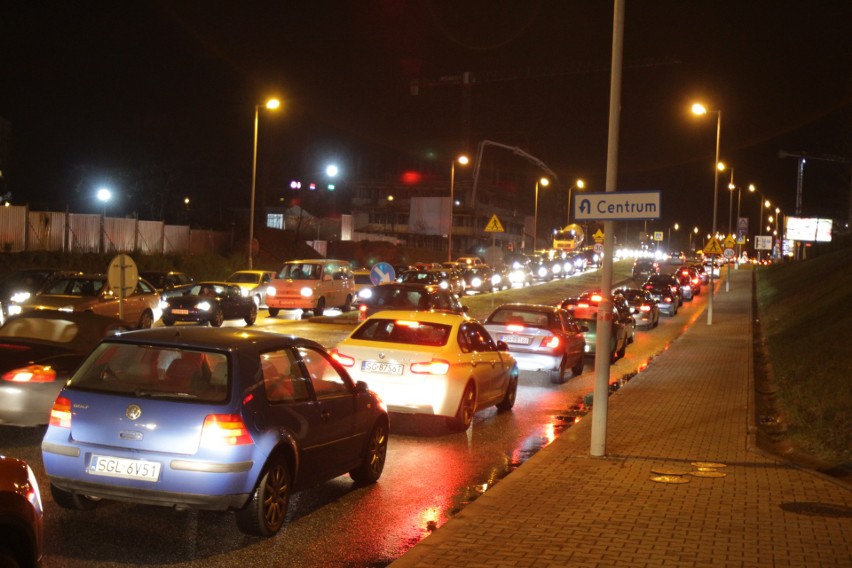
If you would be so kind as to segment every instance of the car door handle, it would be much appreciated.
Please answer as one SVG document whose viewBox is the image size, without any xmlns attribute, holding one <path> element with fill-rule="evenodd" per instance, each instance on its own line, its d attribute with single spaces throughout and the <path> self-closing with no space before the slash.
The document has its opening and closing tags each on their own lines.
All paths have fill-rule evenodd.
<svg viewBox="0 0 852 568">
<path fill-rule="evenodd" d="M 327 421 L 329 420 L 331 416 L 331 412 L 327 410 L 322 410 L 320 414 L 320 416 L 323 421 Z"/>
</svg>

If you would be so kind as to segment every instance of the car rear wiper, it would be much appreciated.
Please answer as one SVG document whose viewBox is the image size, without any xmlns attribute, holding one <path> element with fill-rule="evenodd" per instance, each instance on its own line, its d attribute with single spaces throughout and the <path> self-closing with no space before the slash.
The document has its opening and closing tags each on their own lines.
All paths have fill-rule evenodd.
<svg viewBox="0 0 852 568">
<path fill-rule="evenodd" d="M 147 391 L 138 389 L 133 392 L 133 395 L 140 398 L 190 398 L 195 399 L 199 397 L 193 394 L 180 392 Z"/>
</svg>

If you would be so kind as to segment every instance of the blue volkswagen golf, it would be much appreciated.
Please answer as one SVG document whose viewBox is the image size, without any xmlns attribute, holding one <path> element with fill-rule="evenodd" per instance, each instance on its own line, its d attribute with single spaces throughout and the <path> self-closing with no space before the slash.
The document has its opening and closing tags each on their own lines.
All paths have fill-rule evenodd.
<svg viewBox="0 0 852 568">
<path fill-rule="evenodd" d="M 357 485 L 378 481 L 385 463 L 389 423 L 384 403 L 362 382 L 357 382 L 315 341 L 259 331 L 194 328 L 159 328 L 116 335 L 100 342 L 57 397 L 42 445 L 43 459 L 54 501 L 65 509 L 91 510 L 103 499 L 190 509 L 234 511 L 238 528 L 247 535 L 270 536 L 276 534 L 285 521 L 290 494 L 347 473 Z"/>
</svg>

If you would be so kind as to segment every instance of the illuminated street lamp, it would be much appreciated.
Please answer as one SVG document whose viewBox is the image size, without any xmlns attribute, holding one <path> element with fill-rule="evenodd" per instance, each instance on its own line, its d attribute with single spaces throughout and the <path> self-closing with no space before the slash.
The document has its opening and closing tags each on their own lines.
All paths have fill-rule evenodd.
<svg viewBox="0 0 852 568">
<path fill-rule="evenodd" d="M 453 225 L 454 203 L 455 201 L 454 190 L 455 168 L 456 162 L 463 166 L 467 165 L 470 162 L 468 156 L 464 155 L 459 155 L 451 163 L 450 194 L 449 221 L 447 234 L 448 242 L 448 261 L 452 262 L 452 237 Z"/>
<path fill-rule="evenodd" d="M 692 105 L 692 112 L 697 115 L 703 115 L 709 112 L 715 112 L 717 116 L 716 141 L 715 149 L 714 174 L 714 196 L 712 222 L 712 234 L 716 234 L 717 222 L 718 194 L 719 157 L 721 126 L 721 110 L 710 111 L 700 103 L 696 103 Z M 712 325 L 713 313 L 714 284 L 713 283 L 713 270 L 711 270 L 709 281 L 709 292 L 707 316 L 707 325 Z"/>
<path fill-rule="evenodd" d="M 533 233 L 532 243 L 532 247 L 533 253 L 536 249 L 537 235 L 538 203 L 539 185 L 546 187 L 551 183 L 548 178 L 543 177 L 536 181 L 535 190 L 534 224 Z"/>
<path fill-rule="evenodd" d="M 251 187 L 250 213 L 249 232 L 248 255 L 248 268 L 253 269 L 253 259 L 252 251 L 254 239 L 255 206 L 256 184 L 256 173 L 257 155 L 258 135 L 259 113 L 262 106 L 270 110 L 274 110 L 280 107 L 280 100 L 273 98 L 267 101 L 264 105 L 255 105 L 254 127 L 253 150 Z"/>
<path fill-rule="evenodd" d="M 568 207 L 567 224 L 566 226 L 571 224 L 571 205 L 572 189 L 576 188 L 581 191 L 585 186 L 585 182 L 581 179 L 577 179 L 574 185 L 570 186 L 568 192 Z"/>
</svg>

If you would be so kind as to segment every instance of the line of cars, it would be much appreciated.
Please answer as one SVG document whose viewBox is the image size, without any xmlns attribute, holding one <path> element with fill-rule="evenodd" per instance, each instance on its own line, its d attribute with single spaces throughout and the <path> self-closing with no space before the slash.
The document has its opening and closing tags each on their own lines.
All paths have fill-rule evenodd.
<svg viewBox="0 0 852 568">
<path fill-rule="evenodd" d="M 126 323 L 108 317 L 94 344 L 83 345 L 81 320 L 94 314 L 57 311 L 33 311 L 4 325 L 32 325 L 33 345 L 24 345 L 18 331 L 6 346 L 28 360 L 50 334 L 57 350 L 68 350 L 69 371 L 58 375 L 59 357 L 37 367 L 20 363 L 2 376 L 10 390 L 50 383 L 38 401 L 43 417 L 32 421 L 48 423 L 41 450 L 53 500 L 61 507 L 87 511 L 108 500 L 233 512 L 238 529 L 249 535 L 272 536 L 283 526 L 291 493 L 347 473 L 357 485 L 378 481 L 385 464 L 391 412 L 433 415 L 458 432 L 469 428 L 476 412 L 492 406 L 505 413 L 515 406 L 520 370 L 547 370 L 555 383 L 582 372 L 587 328 L 564 307 L 517 304 L 502 305 L 481 323 L 470 317 L 455 295 L 435 284 L 390 283 L 372 288 L 410 301 L 403 307 L 391 302 L 366 316 L 353 332 L 330 352 L 311 340 L 258 331 L 167 327 L 129 331 Z M 202 298 L 204 283 L 193 283 L 169 299 Z M 220 281 L 220 290 L 248 301 L 257 312 L 253 298 Z M 449 294 L 447 307 L 433 302 L 431 292 Z M 334 281 L 333 273 L 316 280 Z"/>
</svg>

